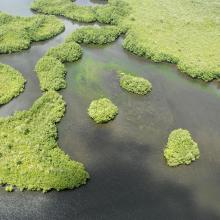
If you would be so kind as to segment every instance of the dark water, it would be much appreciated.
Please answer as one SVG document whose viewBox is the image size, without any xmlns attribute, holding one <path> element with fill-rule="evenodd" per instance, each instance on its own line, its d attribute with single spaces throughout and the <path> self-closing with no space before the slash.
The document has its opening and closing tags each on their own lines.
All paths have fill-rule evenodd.
<svg viewBox="0 0 220 220">
<path fill-rule="evenodd" d="M 53 191 L 46 194 L 35 192 L 22 192 L 6 193 L 2 187 L 0 191 L 0 219 L 75 219 L 79 220 L 102 219 L 178 220 L 211 220 L 220 219 L 220 158 L 219 133 L 220 117 L 220 96 L 218 83 L 206 84 L 197 80 L 193 80 L 177 71 L 174 65 L 166 64 L 156 64 L 136 57 L 124 51 L 121 47 L 120 39 L 116 43 L 100 48 L 88 47 L 84 49 L 84 57 L 78 62 L 66 65 L 68 70 L 67 79 L 68 87 L 60 92 L 67 103 L 67 112 L 58 127 L 59 133 L 59 143 L 63 150 L 70 155 L 73 159 L 84 163 L 91 176 L 91 180 L 84 186 L 78 189 L 60 192 Z M 38 82 L 33 70 L 36 62 L 49 48 L 62 42 L 65 36 L 80 25 L 65 20 L 66 32 L 51 40 L 32 44 L 31 49 L 18 54 L 0 55 L 0 62 L 9 64 L 21 71 L 27 80 L 25 92 L 6 105 L 0 107 L 0 116 L 11 115 L 15 110 L 28 109 L 41 94 Z M 188 129 L 199 145 L 201 153 L 201 159 L 189 166 L 183 166 L 176 168 L 167 167 L 163 158 L 163 148 L 171 131 L 180 127 Z M 119 114 L 114 121 L 104 125 L 96 125 L 88 118 L 87 109 L 90 101 L 103 96 L 109 97 L 119 108 Z M 118 70 L 137 73 L 149 79 L 153 85 L 153 91 L 149 95 L 142 97 L 130 94 L 120 89 L 116 72 Z M 19 15 L 30 15 L 29 5 L 32 0 L 0 0 L 0 10 Z"/>
</svg>

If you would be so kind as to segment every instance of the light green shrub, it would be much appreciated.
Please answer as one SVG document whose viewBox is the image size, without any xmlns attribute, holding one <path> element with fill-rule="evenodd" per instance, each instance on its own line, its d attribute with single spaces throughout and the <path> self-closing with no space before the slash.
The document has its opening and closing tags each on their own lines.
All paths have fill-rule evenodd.
<svg viewBox="0 0 220 220">
<path fill-rule="evenodd" d="M 68 42 L 70 43 L 65 43 L 61 44 L 54 48 L 49 49 L 49 50 L 46 55 L 49 56 L 53 57 L 61 61 L 62 62 L 73 62 L 81 58 L 82 54 L 82 50 L 79 44 L 78 44 L 74 42 Z"/>
<path fill-rule="evenodd" d="M 19 112 L 7 118 L 0 118 L 0 175 L 1 183 L 12 185 L 21 190 L 25 189 L 30 190 L 42 190 L 45 192 L 52 189 L 60 190 L 67 189 L 72 189 L 86 183 L 86 181 L 89 177 L 89 175 L 85 170 L 83 164 L 74 161 L 61 150 L 56 142 L 57 134 L 56 123 L 59 122 L 65 111 L 65 104 L 61 96 L 55 91 L 45 92 L 44 95 L 37 100 L 29 110 Z"/>
<path fill-rule="evenodd" d="M 92 101 L 88 109 L 88 113 L 91 118 L 97 123 L 105 123 L 109 121 L 114 119 L 118 113 L 118 109 L 109 99 L 105 98 L 103 98 L 96 100 Z"/>
<path fill-rule="evenodd" d="M 166 159 L 168 165 L 171 166 L 177 166 L 183 164 L 189 164 L 193 161 L 194 161 L 200 157 L 200 152 L 197 143 L 193 141 L 193 140 L 188 130 L 178 129 L 173 131 L 172 131 L 170 135 L 169 134 L 168 142 L 164 150 L 164 156 Z"/>
<path fill-rule="evenodd" d="M 64 26 L 63 23 L 53 16 L 45 16 L 39 15 L 30 17 L 26 17 L 12 16 L 0 12 L 0 53 L 7 53 L 18 52 L 25 49 L 29 48 L 32 41 L 39 41 L 48 39 L 58 34 L 64 30 Z"/>
<path fill-rule="evenodd" d="M 9 192 L 13 192 L 14 189 L 12 185 L 9 185 L 5 187 L 5 191 Z"/>
<path fill-rule="evenodd" d="M 0 104 L 4 104 L 8 102 L 13 98 L 19 95 L 24 89 L 25 80 L 20 72 L 19 72 L 13 68 L 7 65 L 3 64 L 0 63 Z"/>
<path fill-rule="evenodd" d="M 66 73 L 65 66 L 57 59 L 53 57 L 49 56 L 44 56 L 38 61 L 35 67 L 35 70 L 39 79 L 40 83 L 41 90 L 44 91 L 55 90 L 59 90 L 66 87 L 65 75 Z"/>
<path fill-rule="evenodd" d="M 151 91 L 152 90 L 152 86 L 150 82 L 148 80 L 141 77 L 138 77 L 130 74 L 120 73 L 120 86 L 124 89 L 130 92 L 141 95 L 145 95 Z"/>
<path fill-rule="evenodd" d="M 74 41 L 81 44 L 81 43 L 88 44 L 98 44 L 100 45 L 108 43 L 113 42 L 119 37 L 121 33 L 121 29 L 117 27 L 113 26 L 109 26 L 98 28 L 100 27 L 94 27 L 88 26 L 76 30 L 72 33 L 66 38 L 66 42 L 72 42 Z"/>
</svg>

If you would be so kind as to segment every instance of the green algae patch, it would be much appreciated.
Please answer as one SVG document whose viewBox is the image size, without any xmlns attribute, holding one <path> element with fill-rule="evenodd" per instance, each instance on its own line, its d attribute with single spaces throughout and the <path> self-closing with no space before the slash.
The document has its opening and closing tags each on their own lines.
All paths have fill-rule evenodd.
<svg viewBox="0 0 220 220">
<path fill-rule="evenodd" d="M 56 91 L 49 91 L 37 100 L 29 110 L 15 113 L 14 115 L 7 118 L 0 118 L 0 177 L 2 185 L 6 184 L 14 186 L 21 190 L 25 189 L 30 190 L 42 190 L 45 192 L 52 189 L 58 190 L 72 189 L 86 183 L 89 176 L 84 167 L 81 163 L 74 161 L 60 149 L 56 141 L 57 139 L 57 134 L 56 123 L 59 122 L 64 114 L 65 108 L 65 104 L 61 96 Z"/>
<path fill-rule="evenodd" d="M 73 62 L 79 60 L 82 56 L 82 50 L 79 44 L 78 44 L 74 42 L 68 42 L 70 43 L 65 43 L 61 44 L 54 48 L 49 49 L 49 50 L 46 55 L 49 56 L 53 57 L 61 61 L 62 62 Z"/>
<path fill-rule="evenodd" d="M 130 92 L 141 95 L 145 95 L 151 91 L 152 90 L 152 86 L 150 82 L 146 79 L 142 78 L 144 77 L 140 77 L 130 74 L 120 73 L 120 85 L 121 87 L 129 92 Z"/>
<path fill-rule="evenodd" d="M 85 44 L 96 44 L 101 45 L 113 42 L 119 37 L 122 31 L 121 29 L 115 26 L 98 27 L 94 27 L 88 26 L 76 30 L 72 33 L 66 38 L 66 42 L 72 42 L 74 41 L 80 44 L 82 43 Z"/>
<path fill-rule="evenodd" d="M 57 59 L 53 57 L 49 56 L 44 56 L 38 61 L 35 67 L 35 70 L 39 79 L 40 83 L 41 90 L 44 91 L 55 90 L 59 90 L 65 88 L 66 86 L 65 76 L 66 72 L 64 64 L 63 64 Z"/>
<path fill-rule="evenodd" d="M 197 143 L 193 141 L 193 140 L 188 130 L 178 129 L 173 131 L 172 131 L 170 135 L 169 134 L 168 142 L 164 150 L 164 156 L 166 159 L 168 165 L 171 166 L 177 166 L 183 164 L 189 165 L 193 160 L 194 161 L 200 157 L 200 152 Z"/>
<path fill-rule="evenodd" d="M 55 17 L 53 16 L 38 15 L 30 17 L 13 16 L 0 12 L 0 53 L 6 53 L 19 52 L 30 47 L 32 41 L 33 42 L 40 41 L 49 39 L 56 35 L 60 33 L 64 30 L 64 24 Z"/>
<path fill-rule="evenodd" d="M 156 62 L 161 62 L 166 61 L 177 64 L 178 68 L 183 72 L 194 78 L 199 78 L 205 81 L 209 81 L 220 77 L 220 68 L 219 64 L 220 56 L 220 49 L 218 45 L 220 44 L 220 16 L 219 12 L 220 2 L 213 0 L 202 0 L 194 1 L 188 0 L 184 1 L 180 0 L 172 1 L 174 0 L 124 0 L 131 8 L 130 16 L 125 17 L 123 21 L 129 28 L 123 46 L 128 50 L 138 55 L 151 59 Z"/>
<path fill-rule="evenodd" d="M 88 113 L 91 118 L 97 123 L 105 123 L 109 121 L 114 119 L 118 113 L 118 109 L 117 106 L 112 103 L 111 100 L 110 100 L 106 98 L 102 98 L 97 100 L 92 101 L 88 109 Z"/>
<path fill-rule="evenodd" d="M 0 63 L 0 86 L 1 84 L 0 91 L 0 104 L 4 104 L 8 103 L 11 99 L 19 95 L 24 89 L 24 85 L 26 81 L 23 77 L 22 74 L 13 68 L 7 65 L 3 64 Z"/>
</svg>

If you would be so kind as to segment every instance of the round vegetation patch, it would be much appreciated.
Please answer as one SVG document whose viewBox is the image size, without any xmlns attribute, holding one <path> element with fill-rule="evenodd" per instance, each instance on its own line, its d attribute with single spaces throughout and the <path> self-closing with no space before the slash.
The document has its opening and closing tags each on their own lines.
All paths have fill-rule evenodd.
<svg viewBox="0 0 220 220">
<path fill-rule="evenodd" d="M 0 64 L 0 86 L 1 84 L 0 91 L 0 104 L 4 104 L 8 102 L 13 98 L 19 95 L 24 89 L 25 80 L 20 72 L 9 66 L 4 64 Z"/>
<path fill-rule="evenodd" d="M 152 86 L 150 82 L 148 80 L 141 77 L 138 77 L 130 74 L 120 73 L 120 85 L 121 87 L 129 92 L 130 92 L 141 95 L 145 95 L 151 91 L 152 90 Z"/>
<path fill-rule="evenodd" d="M 193 141 L 193 140 L 188 130 L 178 129 L 173 131 L 172 131 L 170 135 L 169 134 L 168 142 L 164 150 L 164 157 L 166 158 L 168 166 L 177 166 L 183 164 L 187 164 L 187 165 L 194 161 L 200 157 L 200 152 L 197 143 Z"/>
<path fill-rule="evenodd" d="M 82 55 L 82 50 L 79 44 L 78 44 L 74 42 L 68 42 L 70 43 L 65 43 L 61 44 L 54 48 L 49 49 L 49 50 L 46 55 L 49 56 L 51 56 L 61 61 L 62 62 L 73 62 L 80 59 Z"/>
<path fill-rule="evenodd" d="M 88 112 L 89 116 L 97 123 L 105 123 L 109 121 L 114 119 L 118 113 L 118 107 L 111 102 L 112 101 L 106 98 L 102 98 L 97 100 L 92 101 L 89 107 Z"/>
</svg>

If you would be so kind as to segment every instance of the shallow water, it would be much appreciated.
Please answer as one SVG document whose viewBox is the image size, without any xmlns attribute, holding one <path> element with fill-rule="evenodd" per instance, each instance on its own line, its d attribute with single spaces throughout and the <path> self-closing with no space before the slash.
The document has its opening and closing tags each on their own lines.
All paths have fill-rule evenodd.
<svg viewBox="0 0 220 220">
<path fill-rule="evenodd" d="M 211 220 L 220 219 L 220 207 L 219 203 L 220 191 L 219 128 L 220 96 L 218 83 L 207 84 L 197 80 L 193 80 L 176 70 L 176 66 L 169 64 L 158 64 L 139 58 L 124 51 L 121 46 L 121 38 L 115 43 L 101 48 L 89 47 L 84 47 L 84 55 L 80 61 L 66 65 L 68 71 L 67 78 L 67 88 L 61 92 L 67 104 L 67 112 L 58 126 L 59 136 L 59 143 L 63 150 L 70 155 L 73 159 L 84 163 L 91 176 L 91 180 L 84 186 L 78 189 L 60 192 L 53 191 L 46 194 L 35 192 L 23 192 L 5 193 L 4 188 L 0 189 L 0 219 L 91 219 L 117 219 L 180 220 Z M 9 64 L 21 71 L 27 80 L 25 92 L 6 105 L 0 106 L 0 116 L 6 116 L 12 114 L 15 110 L 28 109 L 41 94 L 38 81 L 33 70 L 36 62 L 49 48 L 62 42 L 65 36 L 80 26 L 64 19 L 66 27 L 65 32 L 51 40 L 32 44 L 31 49 L 18 54 L 0 55 L 0 62 Z M 176 168 L 167 167 L 163 158 L 163 148 L 171 131 L 180 127 L 188 129 L 199 145 L 201 153 L 201 159 L 189 166 L 183 166 Z M 109 97 L 119 108 L 119 114 L 114 121 L 104 125 L 96 125 L 88 118 L 87 109 L 90 101 L 103 96 Z M 142 97 L 130 94 L 120 89 L 116 72 L 118 70 L 136 73 L 147 78 L 152 82 L 153 90 L 149 95 Z M 0 0 L 0 10 L 15 14 L 15 6 L 17 15 L 30 15 L 29 5 L 32 0 Z"/>
</svg>

